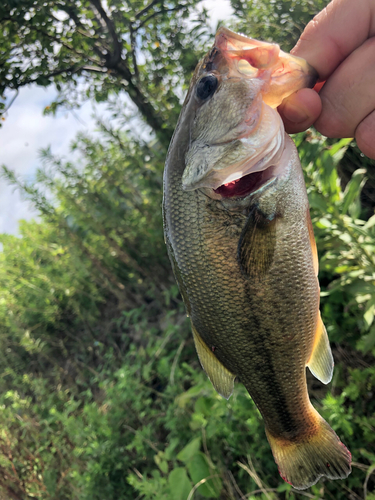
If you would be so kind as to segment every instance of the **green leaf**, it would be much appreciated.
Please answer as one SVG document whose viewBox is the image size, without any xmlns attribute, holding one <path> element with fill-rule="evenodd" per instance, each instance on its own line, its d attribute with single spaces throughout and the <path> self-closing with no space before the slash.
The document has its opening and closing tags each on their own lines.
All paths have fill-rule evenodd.
<svg viewBox="0 0 375 500">
<path fill-rule="evenodd" d="M 202 452 L 198 452 L 187 465 L 190 477 L 192 478 L 194 485 L 197 485 L 202 479 L 208 479 L 200 485 L 197 490 L 201 495 L 207 498 L 218 498 L 220 494 L 221 488 L 221 481 L 219 477 L 210 477 L 214 475 L 216 476 L 217 472 L 210 470 L 206 456 Z"/>
<path fill-rule="evenodd" d="M 165 474 L 169 473 L 168 472 L 168 463 L 164 458 L 164 453 L 160 451 L 159 451 L 157 455 L 154 456 L 154 460 L 157 465 L 161 471 Z"/>
<path fill-rule="evenodd" d="M 161 471 L 165 474 L 169 473 L 168 472 L 168 464 L 165 460 L 161 460 L 159 464 L 158 465 Z"/>
<path fill-rule="evenodd" d="M 353 138 L 344 138 L 339 141 L 330 147 L 329 151 L 331 155 L 331 156 L 335 156 L 336 159 L 341 160 L 345 153 L 349 144 L 353 141 Z M 341 155 L 338 159 L 338 155 L 339 154 Z"/>
<path fill-rule="evenodd" d="M 357 348 L 363 352 L 366 353 L 372 350 L 375 346 L 375 325 L 373 325 L 368 334 L 361 337 L 362 338 L 358 341 Z"/>
<path fill-rule="evenodd" d="M 327 201 L 325 197 L 319 193 L 315 191 L 313 191 L 308 194 L 309 203 L 311 208 L 316 209 L 322 212 L 326 212 L 327 210 Z"/>
<path fill-rule="evenodd" d="M 195 412 L 200 413 L 205 416 L 208 417 L 212 412 L 213 408 L 213 404 L 214 402 L 212 398 L 204 397 L 203 396 L 198 398 L 194 406 Z"/>
<path fill-rule="evenodd" d="M 178 396 L 176 399 L 177 404 L 182 408 L 184 408 L 189 401 L 201 393 L 205 387 L 205 385 L 203 384 L 199 384 L 197 385 L 192 387 L 187 391 Z"/>
<path fill-rule="evenodd" d="M 371 228 L 375 225 L 375 215 L 372 215 L 367 221 L 363 227 L 366 231 Z"/>
<path fill-rule="evenodd" d="M 179 445 L 180 441 L 178 438 L 173 438 L 170 442 L 168 446 L 165 450 L 164 455 L 166 459 L 167 460 L 171 460 L 174 455 L 174 452 L 177 446 Z"/>
<path fill-rule="evenodd" d="M 364 319 L 366 323 L 368 328 L 372 325 L 374 319 L 375 305 L 375 297 L 372 298 L 372 299 L 368 301 L 364 315 Z"/>
<path fill-rule="evenodd" d="M 317 221 L 316 226 L 319 228 L 330 228 L 332 225 L 330 221 L 326 218 L 322 217 L 324 218 L 319 219 L 319 221 Z"/>
<path fill-rule="evenodd" d="M 168 481 L 169 485 L 170 492 L 172 496 L 173 500 L 187 500 L 187 499 L 192 488 L 192 485 L 189 479 L 185 468 L 174 468 L 169 475 Z"/>
<path fill-rule="evenodd" d="M 198 437 L 189 442 L 177 455 L 177 459 L 185 463 L 189 462 L 195 454 L 199 451 L 201 444 L 201 439 L 202 438 Z"/>
<path fill-rule="evenodd" d="M 366 169 L 357 169 L 352 175 L 351 179 L 347 185 L 342 199 L 342 203 L 341 210 L 345 215 L 348 211 L 349 207 L 353 204 L 355 200 L 359 198 L 361 190 L 367 179 L 363 176 L 366 174 Z"/>
</svg>

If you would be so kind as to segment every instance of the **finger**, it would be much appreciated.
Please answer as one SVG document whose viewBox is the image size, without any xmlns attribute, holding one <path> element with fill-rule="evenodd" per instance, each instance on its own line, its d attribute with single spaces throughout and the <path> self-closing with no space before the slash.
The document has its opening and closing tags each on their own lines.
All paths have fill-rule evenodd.
<svg viewBox="0 0 375 500">
<path fill-rule="evenodd" d="M 322 105 L 319 95 L 314 90 L 308 89 L 301 89 L 284 100 L 278 108 L 278 110 L 283 120 L 286 132 L 289 133 L 296 133 L 307 129 L 315 122 L 320 114 Z"/>
<path fill-rule="evenodd" d="M 347 57 L 326 82 L 320 93 L 323 106 L 322 112 L 314 125 L 319 132 L 328 137 L 353 137 L 356 129 L 360 122 L 375 109 L 375 94 L 374 90 L 375 72 L 374 58 L 375 54 L 375 38 L 371 38 Z"/>
<path fill-rule="evenodd" d="M 370 158 L 375 159 L 375 143 L 374 139 L 375 135 L 375 111 L 371 112 L 358 126 L 355 133 L 355 137 L 359 148 L 364 154 Z"/>
<path fill-rule="evenodd" d="M 292 53 L 307 60 L 319 73 L 320 79 L 325 80 L 351 52 L 357 48 L 368 38 L 375 35 L 375 2 L 371 0 L 334 0 L 313 19 L 306 27 Z"/>
</svg>

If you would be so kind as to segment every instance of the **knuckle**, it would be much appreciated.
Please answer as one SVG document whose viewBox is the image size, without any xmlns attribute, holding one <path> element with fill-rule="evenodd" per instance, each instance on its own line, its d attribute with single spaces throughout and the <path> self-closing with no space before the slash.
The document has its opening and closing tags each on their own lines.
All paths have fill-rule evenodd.
<svg viewBox="0 0 375 500">
<path fill-rule="evenodd" d="M 340 137 L 349 137 L 354 135 L 354 131 L 357 124 L 353 124 L 350 118 L 351 116 L 350 110 L 346 108 L 345 99 L 344 101 L 336 94 L 329 94 L 322 96 L 322 100 L 323 106 L 321 114 L 315 125 L 318 131 L 327 137 L 331 138 Z"/>
<path fill-rule="evenodd" d="M 375 159 L 375 144 L 374 140 L 375 134 L 375 111 L 374 111 L 364 119 L 358 126 L 355 132 L 355 138 L 357 142 L 358 147 L 364 154 L 370 158 Z"/>
<path fill-rule="evenodd" d="M 304 41 L 309 41 L 315 39 L 315 38 L 320 30 L 323 29 L 326 24 L 329 23 L 332 17 L 332 4 L 330 4 L 322 10 L 316 15 L 314 17 L 306 26 L 302 34 L 301 35 L 300 39 Z"/>
</svg>

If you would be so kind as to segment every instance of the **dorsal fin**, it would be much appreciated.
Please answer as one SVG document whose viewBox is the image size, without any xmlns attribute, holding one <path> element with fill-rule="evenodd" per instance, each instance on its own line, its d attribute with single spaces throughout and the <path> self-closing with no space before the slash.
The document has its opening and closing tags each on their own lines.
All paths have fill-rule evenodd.
<svg viewBox="0 0 375 500">
<path fill-rule="evenodd" d="M 326 330 L 319 313 L 317 329 L 315 334 L 313 350 L 307 365 L 314 376 L 319 379 L 322 383 L 327 384 L 331 381 L 333 373 L 334 362 Z"/>
<path fill-rule="evenodd" d="M 227 399 L 231 396 L 234 386 L 234 382 L 236 375 L 232 374 L 216 357 L 203 340 L 192 323 L 192 328 L 195 345 L 201 365 L 205 371 L 214 387 L 217 392 Z"/>
</svg>

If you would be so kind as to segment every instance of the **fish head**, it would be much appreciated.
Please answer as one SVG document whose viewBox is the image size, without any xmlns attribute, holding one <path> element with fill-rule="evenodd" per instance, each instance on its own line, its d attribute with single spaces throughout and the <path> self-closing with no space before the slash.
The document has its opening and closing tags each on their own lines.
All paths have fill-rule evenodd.
<svg viewBox="0 0 375 500">
<path fill-rule="evenodd" d="M 299 89 L 314 86 L 318 74 L 305 60 L 283 52 L 277 44 L 262 42 L 233 32 L 223 27 L 217 33 L 213 47 L 198 65 L 193 76 L 185 104 L 190 110 L 190 118 L 187 124 L 189 137 L 185 157 L 185 167 L 182 178 L 182 188 L 186 191 L 200 189 L 213 199 L 230 198 L 242 198 L 255 191 L 277 178 L 277 165 L 283 153 L 285 132 L 282 121 L 276 109 L 283 99 Z"/>
</svg>

